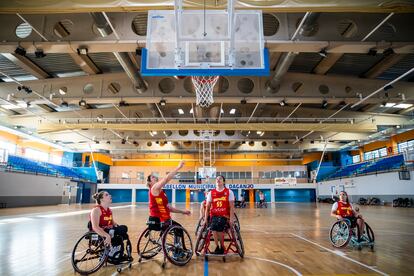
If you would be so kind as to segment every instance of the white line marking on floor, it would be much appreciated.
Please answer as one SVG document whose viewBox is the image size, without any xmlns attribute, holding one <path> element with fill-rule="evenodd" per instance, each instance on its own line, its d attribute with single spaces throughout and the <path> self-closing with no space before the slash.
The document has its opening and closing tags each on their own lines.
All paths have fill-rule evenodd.
<svg viewBox="0 0 414 276">
<path fill-rule="evenodd" d="M 89 213 L 91 212 L 91 208 L 87 210 L 75 211 L 69 212 L 65 212 L 42 214 L 23 216 L 13 217 L 9 217 L 4 219 L 0 219 L 0 224 L 16 223 L 21 222 L 29 221 L 34 219 L 35 218 L 46 218 L 63 217 L 77 215 Z M 132 207 L 134 205 L 121 205 L 123 206 L 119 206 L 111 207 L 111 209 L 116 209 Z"/>
<path fill-rule="evenodd" d="M 44 218 L 59 217 L 63 217 L 75 215 L 90 213 L 91 212 L 91 208 L 90 210 L 85 210 L 69 212 L 57 213 L 42 215 L 38 215 L 35 217 Z M 111 207 L 111 209 L 117 209 L 130 207 L 133 205 L 122 205 L 124 206 L 119 206 Z"/>
<path fill-rule="evenodd" d="M 302 274 L 293 268 L 285 264 L 272 260 L 261 258 L 255 257 L 245 256 L 245 258 L 254 259 L 262 261 L 264 261 L 277 264 L 286 268 L 291 271 L 295 274 L 299 276 L 302 276 Z"/>
<path fill-rule="evenodd" d="M 382 275 L 387 276 L 388 274 L 365 264 L 351 258 L 347 256 L 346 255 L 344 252 L 337 250 L 332 250 L 321 245 L 317 243 L 307 239 L 301 236 L 291 233 L 290 232 L 291 235 L 310 243 L 328 251 L 332 253 L 345 259 L 360 265 L 373 271 L 377 272 L 377 273 Z"/>
<path fill-rule="evenodd" d="M 4 224 L 15 223 L 27 221 L 33 220 L 32 218 L 24 217 L 17 217 L 15 218 L 10 218 L 4 219 L 0 219 L 0 224 Z"/>
</svg>

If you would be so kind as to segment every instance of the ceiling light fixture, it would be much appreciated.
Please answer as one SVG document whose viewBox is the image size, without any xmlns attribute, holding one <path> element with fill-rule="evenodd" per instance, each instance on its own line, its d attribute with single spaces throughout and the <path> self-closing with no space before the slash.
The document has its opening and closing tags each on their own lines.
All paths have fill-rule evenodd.
<svg viewBox="0 0 414 276">
<path fill-rule="evenodd" d="M 325 58 L 325 56 L 326 58 L 328 54 L 325 47 L 324 49 L 320 50 L 319 53 L 320 56 Z"/>
<path fill-rule="evenodd" d="M 86 101 L 82 99 L 79 101 L 79 106 L 83 107 L 87 105 Z"/>
</svg>

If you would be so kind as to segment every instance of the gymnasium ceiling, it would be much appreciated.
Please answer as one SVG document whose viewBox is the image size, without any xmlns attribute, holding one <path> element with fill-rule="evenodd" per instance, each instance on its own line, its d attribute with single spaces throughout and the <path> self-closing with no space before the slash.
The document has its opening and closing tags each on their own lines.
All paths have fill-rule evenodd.
<svg viewBox="0 0 414 276">
<path fill-rule="evenodd" d="M 414 23 L 414 9 L 411 1 L 363 1 L 349 1 L 343 5 L 340 0 L 318 5 L 313 1 L 244 1 L 237 4 L 245 9 L 248 3 L 263 9 L 264 30 L 266 47 L 270 50 L 271 77 L 221 77 L 214 91 L 215 104 L 207 109 L 196 108 L 194 90 L 190 78 L 182 79 L 159 77 L 146 77 L 143 84 L 139 72 L 140 62 L 139 49 L 145 47 L 147 9 L 166 8 L 156 1 L 122 1 L 94 1 L 93 5 L 82 4 L 82 1 L 39 1 L 23 4 L 19 1 L 1 1 L 0 8 L 0 120 L 2 125 L 33 135 L 74 150 L 95 150 L 110 151 L 116 158 L 139 152 L 197 152 L 198 141 L 202 140 L 201 130 L 214 130 L 217 152 L 256 152 L 275 153 L 281 158 L 301 158 L 302 153 L 326 149 L 331 151 L 343 148 L 350 148 L 414 128 L 414 74 L 409 74 L 390 86 L 385 86 L 414 67 L 414 38 L 411 27 Z M 307 11 L 309 20 L 294 41 L 290 39 Z M 115 29 L 113 33 L 105 16 Z M 113 2 L 117 5 L 115 9 L 109 9 Z M 365 97 L 378 90 L 372 97 Z"/>
</svg>

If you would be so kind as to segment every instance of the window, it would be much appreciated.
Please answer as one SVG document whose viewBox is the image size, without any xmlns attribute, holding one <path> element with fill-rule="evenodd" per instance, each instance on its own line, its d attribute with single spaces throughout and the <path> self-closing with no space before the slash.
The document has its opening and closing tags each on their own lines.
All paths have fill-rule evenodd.
<svg viewBox="0 0 414 276">
<path fill-rule="evenodd" d="M 399 153 L 403 153 L 405 151 L 409 151 L 414 150 L 414 140 L 408 140 L 410 141 L 403 142 L 398 144 L 398 151 Z"/>
<path fill-rule="evenodd" d="M 241 172 L 239 173 L 240 175 L 240 179 L 246 179 L 246 172 Z"/>
<path fill-rule="evenodd" d="M 47 152 L 43 152 L 41 151 L 29 148 L 26 148 L 25 153 L 25 157 L 31 159 L 37 160 L 45 162 L 48 162 L 49 158 L 49 154 Z"/>
<path fill-rule="evenodd" d="M 386 148 L 382 148 L 379 150 L 375 150 L 367 152 L 364 153 L 364 159 L 367 160 L 378 159 L 380 156 L 380 150 L 385 150 L 385 157 L 386 155 Z"/>
<path fill-rule="evenodd" d="M 352 163 L 358 163 L 362 160 L 360 160 L 360 155 L 355 155 L 353 156 L 352 157 Z"/>
<path fill-rule="evenodd" d="M 0 141 L 0 149 L 6 149 L 8 153 L 9 154 L 13 154 L 13 156 L 16 152 L 16 145 L 8 142 L 2 141 Z"/>
<path fill-rule="evenodd" d="M 137 172 L 137 179 L 140 180 L 144 180 L 144 172 Z"/>
<path fill-rule="evenodd" d="M 121 177 L 123 179 L 129 179 L 130 177 L 129 178 L 129 173 L 127 172 L 122 172 Z"/>
<path fill-rule="evenodd" d="M 379 152 L 380 157 L 384 157 L 387 156 L 387 150 L 384 146 L 384 148 L 382 148 L 378 150 Z"/>
<path fill-rule="evenodd" d="M 252 172 L 246 172 L 246 179 L 251 179 L 252 177 Z"/>
</svg>

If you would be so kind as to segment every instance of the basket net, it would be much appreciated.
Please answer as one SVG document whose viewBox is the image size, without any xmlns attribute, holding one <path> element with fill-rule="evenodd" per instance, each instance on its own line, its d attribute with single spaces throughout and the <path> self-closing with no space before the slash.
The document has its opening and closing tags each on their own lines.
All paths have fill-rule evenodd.
<svg viewBox="0 0 414 276">
<path fill-rule="evenodd" d="M 214 103 L 213 94 L 213 89 L 219 78 L 219 76 L 193 76 L 192 78 L 192 82 L 195 88 L 196 94 L 196 105 L 206 108 L 207 107 Z"/>
</svg>

